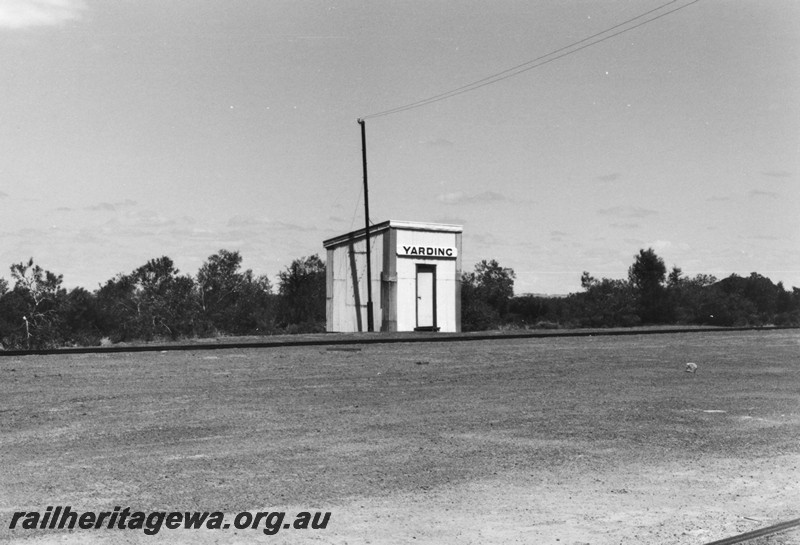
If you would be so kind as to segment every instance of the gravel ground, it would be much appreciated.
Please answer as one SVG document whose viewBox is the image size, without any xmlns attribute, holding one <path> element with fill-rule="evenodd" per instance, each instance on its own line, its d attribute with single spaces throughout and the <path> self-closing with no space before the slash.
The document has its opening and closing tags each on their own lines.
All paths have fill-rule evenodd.
<svg viewBox="0 0 800 545">
<path fill-rule="evenodd" d="M 16 543 L 373 543 L 700 544 L 800 517 L 800 333 L 789 331 L 730 332 L 378 345 L 343 347 L 297 347 L 190 352 L 0 357 L 0 540 Z M 140 511 L 222 511 L 230 518 L 240 511 L 287 511 L 287 521 L 300 511 L 332 513 L 326 529 L 282 530 L 271 537 L 258 530 L 162 530 L 152 537 L 139 530 L 9 530 L 14 511 L 42 511 L 49 505 L 71 505 L 73 510 L 111 511 L 117 505 Z M 800 533 L 793 531 L 751 543 L 798 544 Z M 699 364 L 696 375 L 682 371 L 689 360 Z"/>
</svg>

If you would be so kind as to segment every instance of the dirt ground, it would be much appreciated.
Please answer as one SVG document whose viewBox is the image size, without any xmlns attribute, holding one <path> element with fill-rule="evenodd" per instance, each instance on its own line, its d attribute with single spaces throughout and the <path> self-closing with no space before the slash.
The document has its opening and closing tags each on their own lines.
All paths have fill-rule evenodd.
<svg viewBox="0 0 800 545">
<path fill-rule="evenodd" d="M 0 357 L 0 541 L 15 543 L 165 543 L 506 544 L 700 544 L 800 517 L 800 332 L 788 330 L 384 345 L 91 355 Z M 222 511 L 231 519 L 240 511 L 331 512 L 326 529 L 284 530 L 270 536 L 256 530 L 166 530 L 147 536 L 140 530 L 9 530 L 14 511 L 42 511 L 54 505 L 70 505 L 73 510 L 110 511 L 117 505 L 140 511 Z M 760 545 L 800 543 L 800 530 L 750 542 Z M 700 366 L 696 375 L 682 370 L 689 360 Z"/>
</svg>

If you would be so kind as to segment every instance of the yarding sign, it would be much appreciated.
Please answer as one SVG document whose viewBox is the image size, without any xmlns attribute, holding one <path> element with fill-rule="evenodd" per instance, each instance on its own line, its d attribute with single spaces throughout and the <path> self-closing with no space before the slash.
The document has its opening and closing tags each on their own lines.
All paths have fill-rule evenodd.
<svg viewBox="0 0 800 545">
<path fill-rule="evenodd" d="M 457 248 L 451 247 L 416 246 L 414 245 L 400 245 L 397 250 L 397 255 L 405 257 L 449 258 L 456 258 L 458 254 L 457 252 Z"/>
</svg>

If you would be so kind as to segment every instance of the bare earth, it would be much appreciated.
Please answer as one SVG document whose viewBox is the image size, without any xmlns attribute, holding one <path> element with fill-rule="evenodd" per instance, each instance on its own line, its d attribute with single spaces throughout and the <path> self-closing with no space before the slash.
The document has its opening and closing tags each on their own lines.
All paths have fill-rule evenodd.
<svg viewBox="0 0 800 545">
<path fill-rule="evenodd" d="M 0 540 L 15 543 L 325 543 L 348 544 L 438 543 L 449 544 L 700 544 L 800 517 L 800 332 L 782 331 L 700 333 L 355 346 L 350 350 L 313 347 L 125 354 L 0 357 Z M 331 511 L 327 529 L 282 530 L 272 537 L 256 530 L 167 530 L 151 537 L 140 530 L 9 530 L 14 511 L 43 511 L 50 505 L 70 505 L 74 511 L 110 511 L 117 505 L 140 511 L 223 511 L 232 519 L 240 511 L 287 511 L 287 520 L 300 511 Z M 800 530 L 750 542 L 757 544 L 800 544 Z M 699 364 L 697 375 L 682 371 L 689 361 Z"/>
</svg>

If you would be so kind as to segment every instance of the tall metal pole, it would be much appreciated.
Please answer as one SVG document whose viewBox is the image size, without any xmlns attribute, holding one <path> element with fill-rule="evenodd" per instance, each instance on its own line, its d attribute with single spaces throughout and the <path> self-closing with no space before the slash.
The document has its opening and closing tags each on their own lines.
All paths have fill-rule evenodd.
<svg viewBox="0 0 800 545">
<path fill-rule="evenodd" d="M 366 249 L 367 279 L 367 332 L 374 332 L 374 318 L 373 313 L 372 290 L 371 257 L 371 251 L 369 209 L 367 163 L 366 141 L 365 124 L 363 119 L 357 119 L 361 129 L 364 190 L 365 220 L 365 241 Z"/>
</svg>

